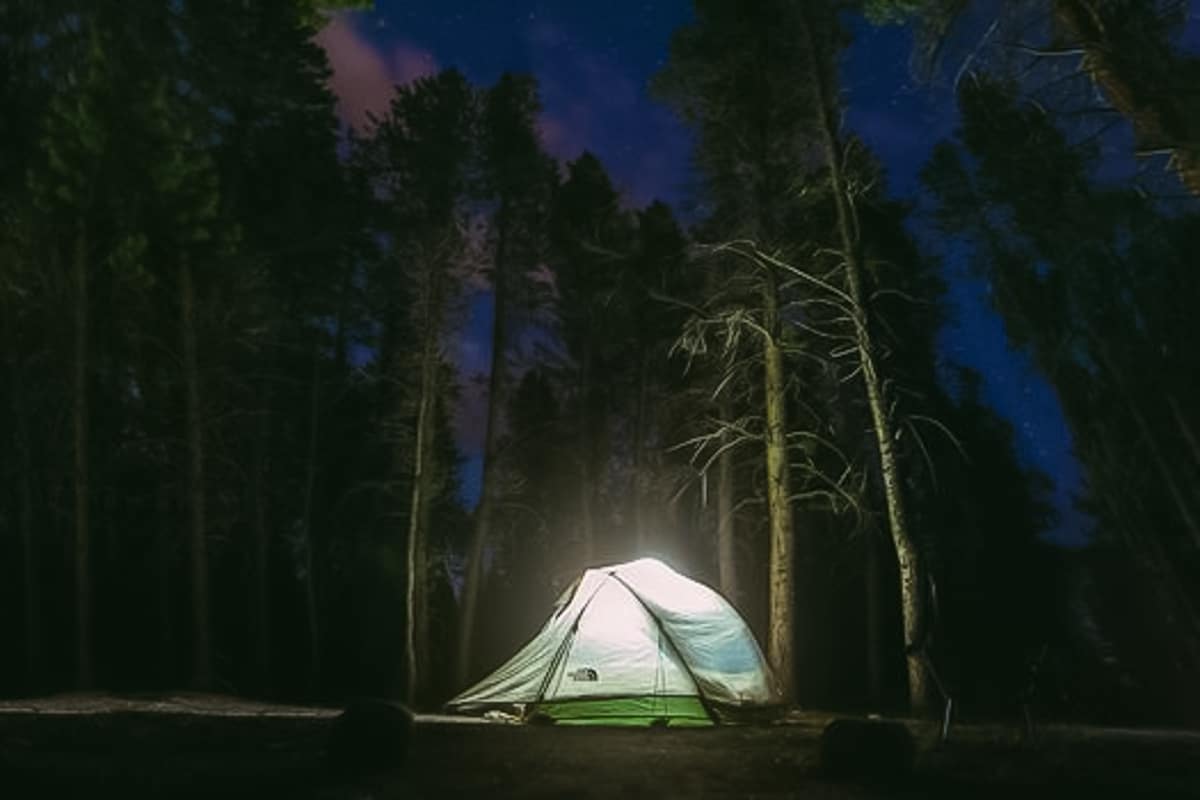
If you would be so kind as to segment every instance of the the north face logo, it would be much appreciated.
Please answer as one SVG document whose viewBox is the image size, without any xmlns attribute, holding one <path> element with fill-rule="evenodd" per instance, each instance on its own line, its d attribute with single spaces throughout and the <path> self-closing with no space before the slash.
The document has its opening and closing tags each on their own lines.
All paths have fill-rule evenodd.
<svg viewBox="0 0 1200 800">
<path fill-rule="evenodd" d="M 598 681 L 598 674 L 595 669 L 588 667 L 582 667 L 570 673 L 569 677 L 577 681 L 587 681 L 591 682 Z"/>
</svg>

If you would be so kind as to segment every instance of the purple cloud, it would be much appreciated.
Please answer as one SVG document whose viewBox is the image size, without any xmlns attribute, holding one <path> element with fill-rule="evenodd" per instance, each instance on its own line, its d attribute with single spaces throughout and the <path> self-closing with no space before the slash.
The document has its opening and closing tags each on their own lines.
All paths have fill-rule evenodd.
<svg viewBox="0 0 1200 800">
<path fill-rule="evenodd" d="M 326 51 L 333 72 L 328 85 L 338 99 L 338 114 L 349 125 L 361 129 L 367 124 L 368 112 L 381 116 L 387 109 L 395 87 L 435 73 L 439 67 L 432 54 L 424 49 L 406 42 L 395 43 L 385 53 L 354 27 L 352 15 L 344 13 L 332 16 L 329 22 L 314 39 Z"/>
</svg>

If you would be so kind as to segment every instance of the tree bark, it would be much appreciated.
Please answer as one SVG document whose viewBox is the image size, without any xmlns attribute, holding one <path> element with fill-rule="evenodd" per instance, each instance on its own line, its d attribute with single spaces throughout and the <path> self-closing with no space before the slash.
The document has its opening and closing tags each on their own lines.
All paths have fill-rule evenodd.
<svg viewBox="0 0 1200 800">
<path fill-rule="evenodd" d="M 496 466 L 500 432 L 501 404 L 506 373 L 507 329 L 507 284 L 506 243 L 508 219 L 504 202 L 497 215 L 498 235 L 493 288 L 494 304 L 487 415 L 479 502 L 476 511 L 475 525 L 469 549 L 460 616 L 456 673 L 457 687 L 464 688 L 472 671 L 472 651 L 478 602 L 483 576 L 483 558 L 490 533 Z"/>
<path fill-rule="evenodd" d="M 32 476 L 31 478 L 32 461 L 26 433 L 21 433 L 18 456 L 22 472 L 19 484 L 20 507 L 19 512 L 19 527 L 22 546 L 25 626 L 26 662 L 27 679 L 31 687 L 40 682 L 41 645 L 40 626 L 41 615 L 38 589 L 39 573 L 38 542 L 34 534 Z M 22 418 L 17 418 L 16 425 L 23 427 L 28 423 Z"/>
<path fill-rule="evenodd" d="M 192 685 L 198 689 L 208 689 L 212 684 L 212 669 L 210 636 L 204 462 L 205 457 L 201 413 L 201 394 L 197 348 L 197 327 L 195 317 L 195 293 L 192 268 L 188 254 L 180 255 L 179 271 L 180 318 L 185 389 L 185 421 L 188 450 L 188 470 L 187 485 L 191 565 L 193 642 L 192 655 Z"/>
<path fill-rule="evenodd" d="M 270 430 L 271 393 L 269 381 L 264 380 L 259 399 L 259 423 L 255 432 L 254 461 L 251 482 L 251 508 L 253 523 L 253 575 L 250 600 L 250 608 L 254 638 L 253 647 L 255 672 L 260 689 L 267 694 L 271 688 L 271 661 L 270 657 L 272 632 L 270 600 L 270 539 L 267 518 L 266 476 Z"/>
<path fill-rule="evenodd" d="M 437 341 L 438 326 L 433 313 L 434 299 L 427 298 L 421 361 L 421 380 L 417 411 L 415 448 L 413 454 L 411 499 L 406 547 L 407 583 L 406 612 L 406 700 L 411 706 L 415 703 L 421 678 L 420 667 L 420 656 L 427 644 L 417 636 L 420 629 L 419 618 L 425 595 L 424 531 L 423 524 L 427 519 L 426 509 L 432 499 L 428 495 L 428 462 L 432 435 L 431 425 L 438 364 Z M 432 286 L 427 288 L 428 293 L 433 294 Z"/>
<path fill-rule="evenodd" d="M 592 471 L 595 452 L 590 407 L 592 360 L 591 343 L 585 343 L 580 372 L 578 422 L 581 440 L 577 455 L 580 459 L 580 513 L 578 522 L 582 540 L 582 560 L 585 567 L 591 567 L 594 554 L 593 508 L 594 480 Z"/>
<path fill-rule="evenodd" d="M 794 646 L 796 635 L 795 614 L 794 547 L 789 468 L 786 435 L 787 431 L 782 352 L 776 337 L 778 325 L 778 297 L 773 277 L 769 273 L 764 279 L 763 297 L 767 334 L 763 336 L 764 380 L 766 423 L 765 450 L 769 528 L 768 599 L 768 628 L 767 657 L 779 686 L 782 702 L 790 704 L 795 701 L 796 673 Z"/>
<path fill-rule="evenodd" d="M 157 577 L 156 593 L 158 621 L 158 644 L 159 674 L 164 683 L 170 683 L 174 672 L 174 662 L 172 650 L 173 640 L 173 632 L 171 608 L 171 560 L 172 536 L 176 529 L 177 522 L 170 515 L 170 487 L 167 480 L 159 480 L 157 489 L 156 508 L 157 514 L 156 561 Z"/>
<path fill-rule="evenodd" d="M 733 469 L 733 457 L 730 450 L 724 450 L 718 458 L 716 525 L 717 536 L 718 576 L 721 593 L 732 605 L 739 606 L 739 601 L 736 566 Z M 729 401 L 722 401 L 722 419 L 728 421 L 732 415 Z"/>
<path fill-rule="evenodd" d="M 423 534 L 418 537 L 415 558 L 417 573 L 417 590 L 415 600 L 416 683 L 414 689 L 417 700 L 424 697 L 433 683 L 431 669 L 433 661 L 430 634 L 430 579 L 429 535 L 432 530 L 434 502 L 437 489 L 434 470 L 428 466 L 425 470 L 423 495 L 428 499 L 422 505 L 420 528 Z M 435 416 L 431 408 L 427 434 L 431 453 L 434 445 Z"/>
<path fill-rule="evenodd" d="M 1192 541 L 1194 547 L 1200 548 L 1200 524 L 1192 510 L 1186 495 L 1177 478 L 1176 471 L 1163 453 L 1155 433 L 1132 392 L 1128 387 L 1120 366 L 1112 355 L 1109 345 L 1100 335 L 1092 334 L 1093 349 L 1133 418 L 1149 449 L 1152 460 Z"/>
<path fill-rule="evenodd" d="M 350 358 L 346 319 L 349 315 L 354 289 L 354 270 L 345 269 L 340 292 L 334 335 L 333 352 L 335 365 L 335 374 L 339 376 L 345 375 Z"/>
<path fill-rule="evenodd" d="M 900 483 L 900 473 L 893 446 L 893 436 L 878 377 L 872 364 L 864 362 L 863 374 L 875 429 L 889 521 L 899 569 L 902 614 L 905 640 L 910 710 L 916 714 L 926 714 L 930 709 L 930 687 L 922 657 L 927 634 L 923 591 L 924 579 L 924 565 L 908 530 Z M 861 357 L 871 359 L 869 339 L 864 337 L 860 344 Z M 865 324 L 857 327 L 865 331 Z"/>
<path fill-rule="evenodd" d="M 304 492 L 302 510 L 302 526 L 304 561 L 304 593 L 305 615 L 309 636 L 309 684 L 310 692 L 315 692 L 320 684 L 322 668 L 322 641 L 318 611 L 314 551 L 315 547 L 312 526 L 313 505 L 318 452 L 320 401 L 320 346 L 314 341 L 308 425 L 309 434 L 307 445 Z"/>
<path fill-rule="evenodd" d="M 1121 532 L 1123 543 L 1142 569 L 1150 573 L 1151 578 L 1147 583 L 1168 624 L 1177 630 L 1180 638 L 1179 647 L 1185 654 L 1192 669 L 1200 668 L 1200 619 L 1188 590 L 1179 579 L 1176 567 L 1165 551 L 1159 537 L 1154 533 L 1145 533 L 1143 520 L 1150 516 L 1143 509 L 1131 520 L 1110 493 L 1101 493 L 1117 528 Z M 1102 463 L 1110 474 L 1119 480 L 1125 459 L 1113 455 L 1110 435 L 1100 429 L 1095 439 L 1103 457 Z"/>
<path fill-rule="evenodd" d="M 840 156 L 834 111 L 836 102 L 818 58 L 819 51 L 809 15 L 801 14 L 805 28 L 812 80 L 817 93 L 816 102 L 824 158 L 830 174 L 839 237 L 842 245 L 848 294 L 852 304 L 851 313 L 862 376 L 877 444 L 890 529 L 899 567 L 910 707 L 914 713 L 923 714 L 929 711 L 929 686 L 925 668 L 921 658 L 926 630 L 924 595 L 925 576 L 921 557 L 908 529 L 898 461 L 893 447 L 894 437 L 883 393 L 882 382 L 876 367 L 862 280 L 862 268 L 859 244 L 853 231 Z"/>
<path fill-rule="evenodd" d="M 161 685 L 170 685 L 174 683 L 175 668 L 173 648 L 173 627 L 171 593 L 173 547 L 179 530 L 179 521 L 172 513 L 172 493 L 175 488 L 169 477 L 173 474 L 169 447 L 164 429 L 159 431 L 159 440 L 155 446 L 155 456 L 152 462 L 162 476 L 155 482 L 154 593 L 156 604 L 156 639 L 158 674 Z M 167 409 L 170 405 L 169 378 L 166 373 L 147 364 L 139 347 L 137 362 L 140 367 L 140 380 L 145 392 L 145 408 Z"/>
<path fill-rule="evenodd" d="M 1168 394 L 1168 400 L 1176 425 L 1189 447 L 1192 458 L 1196 467 L 1200 467 L 1200 443 L 1187 418 L 1183 412 L 1177 399 L 1174 394 Z"/>
<path fill-rule="evenodd" d="M 1150 450 L 1152 458 L 1192 541 L 1194 547 L 1200 548 L 1200 525 L 1176 476 L 1175 471 L 1160 449 L 1157 438 L 1141 410 L 1133 400 L 1129 397 L 1128 405 L 1143 436 Z"/>
<path fill-rule="evenodd" d="M 884 644 L 883 621 L 880 586 L 882 577 L 880 552 L 881 542 L 877 541 L 874 533 L 869 531 L 864 538 L 866 553 L 865 587 L 866 609 L 866 640 L 865 645 L 867 670 L 868 700 L 878 706 L 884 699 Z"/>
<path fill-rule="evenodd" d="M 40 681 L 40 621 L 41 617 L 38 591 L 39 573 L 38 543 L 34 534 L 33 472 L 31 440 L 24 389 L 24 379 L 17 354 L 18 344 L 14 339 L 10 320 L 6 313 L 6 336 L 10 348 L 9 373 L 11 384 L 10 398 L 14 439 L 14 449 L 19 477 L 17 482 L 18 508 L 18 528 L 22 551 L 22 573 L 26 680 L 29 687 L 35 687 Z"/>
<path fill-rule="evenodd" d="M 90 418 L 88 385 L 89 291 L 87 268 L 87 232 L 85 224 L 80 221 L 75 236 L 73 260 L 74 318 L 73 401 L 72 422 L 74 443 L 73 454 L 74 516 L 74 563 L 76 603 L 76 685 L 83 690 L 93 685 L 92 606 L 89 506 L 90 502 L 89 445 L 89 426 Z"/>
<path fill-rule="evenodd" d="M 634 480 L 633 485 L 635 548 L 638 557 L 645 554 L 648 546 L 648 539 L 646 527 L 646 490 L 648 482 L 646 474 L 645 444 L 647 421 L 647 392 L 649 355 L 645 353 L 639 361 L 637 400 L 635 416 L 633 451 Z"/>
</svg>

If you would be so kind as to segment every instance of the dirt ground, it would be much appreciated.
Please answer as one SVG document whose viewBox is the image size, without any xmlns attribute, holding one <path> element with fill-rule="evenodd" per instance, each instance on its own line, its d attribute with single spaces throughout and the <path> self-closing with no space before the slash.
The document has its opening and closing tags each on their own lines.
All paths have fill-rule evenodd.
<svg viewBox="0 0 1200 800">
<path fill-rule="evenodd" d="M 956 726 L 951 743 L 938 747 L 933 726 L 911 725 L 919 744 L 914 775 L 886 784 L 834 779 L 822 773 L 818 741 L 828 715 L 796 713 L 781 724 L 700 729 L 555 728 L 418 717 L 407 756 L 397 768 L 371 775 L 345 775 L 330 768 L 325 749 L 338 709 L 265 705 L 215 697 L 123 698 L 70 695 L 43 700 L 0 702 L 0 797 L 311 798 L 321 800 L 348 798 L 640 798 L 955 798 L 1200 797 L 1200 733 L 1046 726 L 1034 743 L 1021 742 L 1016 726 Z"/>
</svg>

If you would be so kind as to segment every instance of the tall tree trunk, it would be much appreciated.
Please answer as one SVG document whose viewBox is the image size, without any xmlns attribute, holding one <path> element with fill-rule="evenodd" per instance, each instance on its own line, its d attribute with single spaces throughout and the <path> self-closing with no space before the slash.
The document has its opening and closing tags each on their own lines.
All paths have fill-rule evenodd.
<svg viewBox="0 0 1200 800">
<path fill-rule="evenodd" d="M 860 357 L 864 358 L 863 379 L 867 386 L 868 400 L 875 429 L 890 528 L 898 562 L 910 706 L 913 713 L 924 714 L 930 710 L 930 686 L 923 661 L 925 640 L 927 635 L 923 589 L 924 581 L 924 565 L 907 526 L 907 519 L 903 502 L 899 468 L 893 445 L 893 436 L 882 394 L 879 378 L 871 361 L 870 341 L 865 336 L 865 320 L 859 320 Z"/>
<path fill-rule="evenodd" d="M 894 438 L 880 376 L 877 371 L 862 280 L 861 254 L 853 226 L 840 155 L 835 117 L 836 99 L 826 79 L 809 13 L 802 14 L 810 61 L 811 79 L 817 93 L 815 100 L 826 166 L 829 170 L 839 235 L 845 261 L 846 280 L 860 365 L 877 444 L 890 529 L 899 567 L 910 706 L 914 713 L 925 714 L 929 709 L 929 684 L 922 658 L 926 628 L 924 594 L 925 575 L 920 554 L 908 529 L 901 485 L 900 470 L 894 448 Z"/>
<path fill-rule="evenodd" d="M 432 313 L 434 302 L 431 298 L 427 303 L 421 360 L 421 380 L 417 411 L 415 448 L 413 453 L 411 498 L 406 547 L 406 582 L 407 586 L 406 609 L 406 676 L 405 699 L 411 705 L 415 703 L 421 678 L 420 667 L 421 655 L 426 645 L 417 635 L 420 629 L 419 618 L 425 595 L 424 530 L 423 524 L 428 518 L 426 507 L 430 504 L 428 472 L 432 437 L 431 433 L 438 363 L 437 340 L 438 326 Z M 432 286 L 426 290 L 433 293 Z"/>
<path fill-rule="evenodd" d="M 796 634 L 795 616 L 794 543 L 787 444 L 786 401 L 781 347 L 776 338 L 778 326 L 778 298 L 773 276 L 767 274 L 763 291 L 766 334 L 763 339 L 765 410 L 766 415 L 765 450 L 769 528 L 768 599 L 768 629 L 767 658 L 777 680 L 784 704 L 795 701 L 796 675 L 794 645 Z"/>
<path fill-rule="evenodd" d="M 266 472 L 267 468 L 272 394 L 269 381 L 264 379 L 259 399 L 259 421 L 255 432 L 254 459 L 251 480 L 251 507 L 253 531 L 253 573 L 250 597 L 250 612 L 253 623 L 253 640 L 254 668 L 260 690 L 268 694 L 272 688 L 270 655 L 272 633 L 270 599 L 270 539 L 267 518 L 268 508 Z"/>
<path fill-rule="evenodd" d="M 27 681 L 31 687 L 40 681 L 41 646 L 40 625 L 41 615 L 38 589 L 39 573 L 38 542 L 34 534 L 33 499 L 30 450 L 26 433 L 21 433 L 18 454 L 22 474 L 19 480 L 19 529 L 22 546 L 26 660 Z M 28 423 L 24 418 L 18 418 L 16 424 L 22 428 Z"/>
<path fill-rule="evenodd" d="M 583 544 L 582 560 L 585 567 L 591 567 L 594 555 L 593 507 L 594 481 L 592 471 L 595 452 L 590 405 L 592 361 L 592 352 L 590 343 L 585 343 L 580 372 L 578 422 L 581 441 L 578 453 L 580 460 L 580 514 L 578 522 Z"/>
<path fill-rule="evenodd" d="M 73 257 L 74 321 L 73 398 L 72 424 L 74 441 L 73 464 L 74 508 L 74 569 L 76 601 L 76 683 L 79 688 L 91 688 L 93 681 L 92 606 L 89 505 L 90 501 L 89 470 L 89 401 L 88 386 L 89 292 L 87 268 L 87 231 L 84 223 L 80 222 L 76 232 Z"/>
<path fill-rule="evenodd" d="M 739 603 L 736 567 L 733 470 L 733 457 L 731 451 L 726 448 L 718 458 L 716 524 L 719 585 L 722 595 L 737 607 Z M 728 400 L 723 400 L 721 410 L 721 419 L 728 422 L 733 414 Z"/>
<path fill-rule="evenodd" d="M 188 450 L 188 470 L 187 485 L 191 571 L 193 640 L 192 657 L 192 684 L 199 689 L 209 688 L 212 684 L 206 525 L 203 428 L 197 343 L 196 304 L 191 262 L 187 253 L 182 253 L 179 265 L 180 318 L 185 389 L 185 421 Z"/>
<path fill-rule="evenodd" d="M 417 678 L 414 688 L 415 697 L 419 699 L 426 697 L 431 685 L 432 649 L 430 635 L 430 606 L 429 577 L 430 573 L 429 534 L 432 530 L 434 502 L 436 491 L 435 474 L 431 463 L 425 470 L 423 496 L 428 499 L 422 504 L 420 527 L 422 534 L 418 537 L 415 558 L 417 581 L 415 601 L 415 631 L 416 657 L 415 666 Z M 430 443 L 429 450 L 433 450 L 435 414 L 431 412 L 426 435 Z"/>
<path fill-rule="evenodd" d="M 170 484 L 166 479 L 157 481 L 156 511 L 157 515 L 156 560 L 157 581 L 156 594 L 158 620 L 158 644 L 159 674 L 164 683 L 171 683 L 174 672 L 172 615 L 171 610 L 171 564 L 172 538 L 177 528 L 177 521 L 170 515 Z M 164 458 L 164 466 L 169 462 Z"/>
<path fill-rule="evenodd" d="M 1111 492 L 1101 493 L 1117 528 L 1122 535 L 1123 544 L 1136 561 L 1140 569 L 1149 572 L 1151 577 L 1147 584 L 1168 625 L 1175 629 L 1179 636 L 1178 646 L 1185 654 L 1192 669 L 1200 668 L 1200 619 L 1188 589 L 1179 579 L 1176 565 L 1165 552 L 1159 536 L 1154 532 L 1145 530 L 1144 520 L 1150 516 L 1143 507 L 1134 509 L 1134 515 L 1126 514 Z M 1102 463 L 1114 482 L 1119 481 L 1127 460 L 1123 455 L 1119 457 L 1113 452 L 1112 435 L 1100 430 L 1094 438 L 1103 458 Z M 1135 497 L 1135 503 L 1141 504 L 1141 500 Z"/>
<path fill-rule="evenodd" d="M 1089 337 L 1093 343 L 1092 350 L 1097 356 L 1133 418 L 1150 452 L 1151 458 L 1163 484 L 1166 488 L 1194 546 L 1200 549 L 1200 523 L 1193 511 L 1185 493 L 1179 482 L 1176 471 L 1162 451 L 1158 438 L 1132 391 L 1128 387 L 1122 371 L 1105 339 L 1099 334 L 1093 334 Z"/>
<path fill-rule="evenodd" d="M 345 375 L 349 360 L 349 339 L 346 320 L 350 313 L 354 288 L 353 279 L 355 274 L 354 270 L 345 269 L 340 292 L 334 335 L 333 352 L 335 365 L 335 374 L 340 377 Z"/>
<path fill-rule="evenodd" d="M 1195 466 L 1200 467 L 1200 443 L 1186 416 L 1183 412 L 1177 399 L 1174 394 L 1168 394 L 1168 400 L 1176 426 L 1188 445 Z"/>
<path fill-rule="evenodd" d="M 481 589 L 484 551 L 490 531 L 490 504 L 487 485 L 484 481 L 481 485 L 481 494 L 476 513 L 477 517 L 468 553 L 461 610 L 456 668 L 456 689 L 464 689 L 473 675 L 472 663 L 474 631 L 478 600 Z M 487 457 L 485 454 L 485 474 Z"/>
<path fill-rule="evenodd" d="M 456 669 L 456 686 L 465 688 L 472 669 L 472 651 L 478 602 L 483 576 L 483 560 L 491 526 L 496 464 L 499 440 L 503 389 L 506 377 L 508 284 L 506 257 L 507 215 L 503 201 L 498 214 L 498 236 L 493 288 L 494 302 L 491 358 L 488 394 L 488 405 L 479 502 L 476 511 L 474 529 L 468 553 L 459 624 Z"/>
<path fill-rule="evenodd" d="M 881 544 L 876 538 L 873 532 L 868 532 L 864 538 L 866 554 L 865 587 L 866 613 L 866 640 L 865 644 L 866 656 L 868 700 L 875 704 L 880 704 L 884 698 L 884 645 L 883 618 L 881 598 L 881 584 L 882 576 L 880 552 Z"/>
<path fill-rule="evenodd" d="M 17 482 L 18 508 L 18 528 L 22 551 L 22 573 L 26 678 L 28 687 L 32 687 L 40 682 L 40 613 L 38 587 L 39 560 L 34 532 L 33 471 L 31 441 L 24 390 L 24 377 L 20 373 L 19 358 L 16 354 L 17 344 L 13 337 L 10 320 L 6 311 L 6 337 L 10 346 L 9 373 L 11 384 L 10 400 L 14 435 L 14 451 L 19 476 Z"/>
<path fill-rule="evenodd" d="M 647 393 L 649 362 L 649 354 L 644 354 L 639 362 L 637 400 L 635 416 L 633 451 L 633 489 L 635 548 L 638 555 L 644 555 L 648 546 L 648 539 L 646 527 L 646 491 L 648 483 L 645 445 L 647 422 Z"/>
<path fill-rule="evenodd" d="M 1140 431 L 1150 450 L 1153 461 L 1183 522 L 1192 541 L 1193 547 L 1200 548 L 1200 525 L 1182 488 L 1179 483 L 1175 470 L 1160 449 L 1157 437 L 1141 410 L 1130 397 L 1128 404 Z"/>
<path fill-rule="evenodd" d="M 317 448 L 319 436 L 320 394 L 320 346 L 314 341 L 313 350 L 312 379 L 310 394 L 305 478 L 302 511 L 302 527 L 304 562 L 304 593 L 305 615 L 309 637 L 309 692 L 315 692 L 319 687 L 322 669 L 322 642 L 317 602 L 313 528 L 312 521 L 317 462 Z"/>
<path fill-rule="evenodd" d="M 1059 24 L 1077 40 L 1084 52 L 1083 68 L 1116 110 L 1129 120 L 1142 146 L 1169 150 L 1172 154 L 1173 166 L 1190 194 L 1200 195 L 1200 147 L 1197 143 L 1197 132 L 1189 127 L 1189 116 L 1176 106 L 1181 100 L 1164 87 L 1149 86 L 1142 76 L 1134 75 L 1129 65 L 1136 63 L 1139 54 L 1126 52 L 1114 43 L 1109 26 L 1121 23 L 1106 18 L 1093 0 L 1054 0 L 1054 12 Z"/>
</svg>

